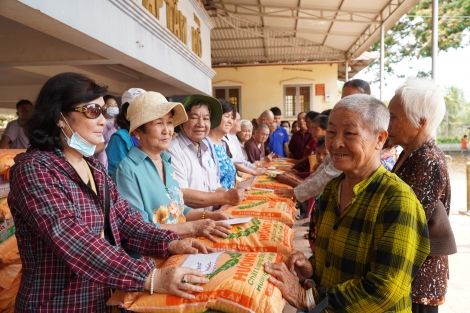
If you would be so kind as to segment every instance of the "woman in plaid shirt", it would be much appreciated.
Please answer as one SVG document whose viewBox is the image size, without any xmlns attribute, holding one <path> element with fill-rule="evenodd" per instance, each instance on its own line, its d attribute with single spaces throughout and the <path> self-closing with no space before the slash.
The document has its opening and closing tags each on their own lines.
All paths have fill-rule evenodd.
<svg viewBox="0 0 470 313">
<path fill-rule="evenodd" d="M 107 88 L 80 74 L 64 72 L 49 79 L 40 91 L 32 117 L 27 127 L 27 134 L 31 144 L 26 154 L 18 155 L 11 170 L 11 190 L 8 201 L 15 222 L 17 239 L 23 267 L 22 277 L 15 308 L 15 312 L 109 312 L 106 302 L 110 295 L 110 288 L 131 291 L 144 291 L 153 288 L 155 292 L 173 294 L 190 299 L 194 296 L 184 291 L 202 291 L 202 287 L 190 284 L 207 282 L 199 271 L 182 268 L 156 269 L 154 261 L 147 258 L 133 259 L 126 254 L 122 247 L 130 248 L 145 255 L 153 255 L 165 258 L 172 254 L 207 252 L 206 247 L 191 239 L 180 240 L 174 232 L 159 229 L 152 223 L 145 223 L 141 215 L 121 197 L 103 165 L 92 156 L 96 146 L 102 142 L 102 130 L 106 123 L 102 113 L 106 110 L 102 96 L 106 94 Z M 188 282 L 181 282 L 184 275 Z"/>
<path fill-rule="evenodd" d="M 317 209 L 318 232 L 315 244 L 315 255 L 311 264 L 302 253 L 293 254 L 286 263 L 266 264 L 264 269 L 273 276 L 268 279 L 280 289 L 287 301 L 300 309 L 333 312 L 411 312 L 411 282 L 430 251 L 426 218 L 421 205 L 410 187 L 394 174 L 386 170 L 380 163 L 380 151 L 385 143 L 390 116 L 386 106 L 378 100 L 370 96 L 357 94 L 346 97 L 338 102 L 331 113 L 327 130 L 326 142 L 334 167 L 344 172 L 326 185 Z M 312 277 L 316 287 L 304 291 L 297 280 Z"/>
</svg>

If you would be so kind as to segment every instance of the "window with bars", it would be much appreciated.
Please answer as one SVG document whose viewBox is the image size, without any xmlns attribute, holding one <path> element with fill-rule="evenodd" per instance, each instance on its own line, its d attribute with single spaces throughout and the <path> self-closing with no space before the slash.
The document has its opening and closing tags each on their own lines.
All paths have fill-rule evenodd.
<svg viewBox="0 0 470 313">
<path fill-rule="evenodd" d="M 284 86 L 284 117 L 295 117 L 301 112 L 307 112 L 311 110 L 311 86 L 304 86 L 298 85 L 300 86 Z"/>
<path fill-rule="evenodd" d="M 238 112 L 240 113 L 240 87 L 217 87 L 213 89 L 213 91 L 214 97 L 220 99 L 224 99 L 230 102 L 236 107 Z"/>
</svg>

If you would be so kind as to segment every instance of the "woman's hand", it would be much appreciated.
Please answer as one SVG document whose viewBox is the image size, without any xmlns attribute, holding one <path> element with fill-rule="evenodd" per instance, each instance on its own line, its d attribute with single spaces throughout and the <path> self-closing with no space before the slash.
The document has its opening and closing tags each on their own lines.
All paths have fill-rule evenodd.
<svg viewBox="0 0 470 313">
<path fill-rule="evenodd" d="M 186 238 L 184 239 L 171 241 L 168 245 L 168 249 L 169 253 L 173 255 L 178 254 L 196 254 L 201 253 L 206 254 L 216 252 L 213 249 L 206 246 L 194 238 Z"/>
<path fill-rule="evenodd" d="M 295 252 L 289 256 L 286 262 L 287 267 L 290 272 L 294 275 L 301 281 L 303 281 L 313 276 L 313 270 L 312 266 L 310 262 L 303 253 L 299 252 Z"/>
<path fill-rule="evenodd" d="M 266 168 L 262 167 L 258 167 L 260 168 L 253 169 L 251 174 L 255 176 L 261 175 L 266 173 Z"/>
<path fill-rule="evenodd" d="M 189 222 L 193 224 L 193 235 L 197 237 L 205 237 L 214 242 L 218 241 L 211 235 L 214 235 L 225 238 L 227 235 L 231 234 L 231 226 L 223 222 L 206 219 L 202 219 L 197 221 Z"/>
<path fill-rule="evenodd" d="M 224 220 L 228 220 L 228 219 L 232 218 L 230 215 L 222 213 L 222 212 L 217 211 L 215 212 L 206 212 L 205 218 L 216 221 Z"/>
<path fill-rule="evenodd" d="M 201 284 L 209 283 L 209 279 L 202 277 L 206 274 L 202 272 L 191 268 L 187 268 L 170 266 L 159 269 L 156 269 L 154 277 L 154 293 L 171 294 L 190 300 L 196 299 L 194 295 L 186 292 L 186 291 L 201 292 L 203 291 L 203 287 L 195 285 L 192 283 Z M 183 276 L 186 280 L 186 283 L 183 283 Z"/>
<path fill-rule="evenodd" d="M 272 284 L 279 288 L 283 296 L 287 301 L 290 304 L 295 307 L 304 311 L 308 311 L 307 305 L 307 301 L 305 295 L 305 291 L 299 283 L 297 277 L 292 274 L 288 269 L 284 263 L 280 262 L 281 263 L 265 263 L 264 266 L 266 272 L 271 275 L 268 279 Z"/>
<path fill-rule="evenodd" d="M 295 197 L 295 195 L 293 189 L 283 188 L 279 189 L 274 190 L 274 193 L 280 197 L 287 198 L 291 198 Z"/>
</svg>

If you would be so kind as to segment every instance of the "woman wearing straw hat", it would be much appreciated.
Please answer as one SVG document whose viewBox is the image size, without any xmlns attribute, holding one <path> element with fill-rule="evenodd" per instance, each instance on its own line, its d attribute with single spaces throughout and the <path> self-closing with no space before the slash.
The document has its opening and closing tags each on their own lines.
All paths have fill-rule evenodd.
<svg viewBox="0 0 470 313">
<path fill-rule="evenodd" d="M 186 121 L 187 117 L 184 107 L 179 103 L 169 103 L 164 96 L 156 92 L 148 92 L 136 97 L 129 108 L 128 113 L 130 124 L 129 134 L 134 134 L 139 141 L 138 147 L 132 147 L 128 154 L 118 166 L 113 175 L 113 179 L 122 195 L 130 204 L 142 214 L 145 220 L 154 222 L 161 228 L 175 231 L 182 238 L 193 236 L 203 236 L 215 241 L 214 235 L 224 237 L 231 233 L 230 226 L 217 220 L 229 219 L 227 215 L 218 212 L 198 211 L 185 206 L 180 188 L 175 176 L 171 163 L 171 158 L 165 151 L 170 145 L 175 127 Z"/>
</svg>

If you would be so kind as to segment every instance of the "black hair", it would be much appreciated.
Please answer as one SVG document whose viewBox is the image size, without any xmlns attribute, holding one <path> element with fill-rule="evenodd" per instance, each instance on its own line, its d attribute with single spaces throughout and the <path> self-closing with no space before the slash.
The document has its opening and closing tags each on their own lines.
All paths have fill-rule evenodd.
<svg viewBox="0 0 470 313">
<path fill-rule="evenodd" d="M 128 121 L 126 117 L 128 108 L 130 104 L 128 102 L 124 102 L 126 103 L 122 104 L 121 108 L 118 115 L 115 117 L 115 121 L 114 124 L 116 129 L 124 129 L 128 131 L 129 131 L 130 126 L 130 122 Z"/>
<path fill-rule="evenodd" d="M 292 127 L 290 128 L 294 128 L 295 124 L 296 126 L 298 122 L 296 121 L 295 120 L 292 124 Z"/>
<path fill-rule="evenodd" d="M 325 115 L 319 115 L 314 118 L 313 122 L 318 123 L 319 126 L 324 130 L 326 130 L 327 129 L 329 117 Z"/>
<path fill-rule="evenodd" d="M 371 90 L 369 85 L 366 81 L 359 79 L 353 79 L 347 82 L 343 85 L 343 89 L 346 87 L 352 87 L 357 89 L 360 93 L 369 95 L 371 94 Z"/>
<path fill-rule="evenodd" d="M 230 112 L 232 112 L 233 117 L 235 120 L 237 111 L 234 105 L 230 102 L 224 99 L 217 99 L 220 103 L 222 107 L 222 110 L 223 114 Z"/>
<path fill-rule="evenodd" d="M 284 123 L 288 123 L 289 129 L 291 125 L 289 121 L 285 120 L 284 120 L 282 121 L 281 121 L 280 125 L 282 125 Z"/>
<path fill-rule="evenodd" d="M 57 75 L 49 79 L 40 90 L 31 118 L 25 128 L 26 134 L 29 140 L 31 148 L 42 150 L 50 150 L 57 149 L 64 150 L 60 138 L 61 131 L 58 123 L 62 112 L 71 112 L 76 105 L 94 100 L 106 94 L 107 90 L 107 86 L 98 84 L 92 79 L 82 74 L 69 72 L 65 72 Z"/>
<path fill-rule="evenodd" d="M 307 112 L 302 111 L 297 114 L 297 118 L 302 114 Z"/>
<path fill-rule="evenodd" d="M 315 118 L 321 114 L 315 111 L 310 111 L 305 115 L 305 119 L 309 119 L 310 121 L 314 121 Z"/>
<path fill-rule="evenodd" d="M 326 146 L 325 140 L 325 136 L 319 136 L 317 139 L 316 144 L 316 148 L 321 148 Z"/>
<path fill-rule="evenodd" d="M 277 107 L 273 107 L 271 108 L 270 109 L 270 110 L 273 114 L 275 116 L 281 116 L 282 114 L 281 110 Z"/>
<path fill-rule="evenodd" d="M 32 102 L 28 100 L 24 99 L 21 100 L 16 103 L 16 110 L 18 111 L 20 106 L 25 104 L 29 104 L 29 105 L 33 106 Z"/>
<path fill-rule="evenodd" d="M 146 133 L 146 124 L 148 123 L 145 123 L 136 128 L 136 130 L 140 130 L 142 133 Z M 173 108 L 170 112 L 173 118 L 174 114 L 174 110 Z"/>
<path fill-rule="evenodd" d="M 105 103 L 110 99 L 114 99 L 117 103 L 117 101 L 116 97 L 115 97 L 111 95 L 106 95 L 103 97 Z"/>
<path fill-rule="evenodd" d="M 324 115 L 329 116 L 332 110 L 333 109 L 328 109 L 320 113 L 320 115 Z"/>
</svg>

